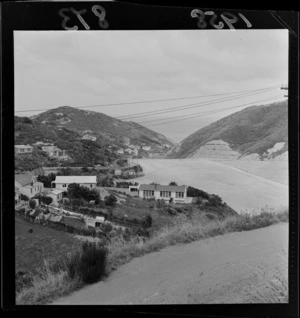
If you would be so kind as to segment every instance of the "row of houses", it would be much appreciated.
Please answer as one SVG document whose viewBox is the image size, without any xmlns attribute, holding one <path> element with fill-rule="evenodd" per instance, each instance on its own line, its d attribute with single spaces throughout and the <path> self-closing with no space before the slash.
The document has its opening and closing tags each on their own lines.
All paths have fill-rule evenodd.
<svg viewBox="0 0 300 318">
<path fill-rule="evenodd" d="M 61 149 L 51 144 L 40 142 L 36 142 L 36 143 L 32 145 L 40 147 L 41 150 L 47 153 L 47 155 L 51 158 L 56 158 L 56 159 L 64 161 L 69 159 L 70 157 L 67 155 L 65 150 L 61 150 Z M 30 145 L 15 145 L 15 154 L 28 154 L 33 153 L 34 147 Z"/>
<path fill-rule="evenodd" d="M 187 186 L 160 185 L 156 184 L 141 184 L 141 185 L 129 187 L 129 193 L 147 199 L 162 199 L 169 202 L 171 198 L 176 203 L 185 203 L 187 199 Z M 51 196 L 54 203 L 58 203 L 63 198 L 63 192 L 67 192 L 68 186 L 73 183 L 77 183 L 90 189 L 95 189 L 97 185 L 97 176 L 56 176 L 55 180 L 51 182 L 51 190 L 48 190 L 47 196 Z M 37 181 L 35 176 L 28 174 L 15 174 L 15 201 L 20 200 L 19 195 L 23 194 L 32 199 L 36 194 L 46 192 L 42 183 Z"/>
<path fill-rule="evenodd" d="M 127 146 L 129 147 L 125 149 L 121 148 L 117 150 L 117 154 L 127 154 L 138 155 L 140 150 L 149 151 L 151 150 L 151 146 L 143 146 L 131 145 L 131 144 Z"/>
<path fill-rule="evenodd" d="M 38 194 L 44 194 L 52 198 L 52 202 L 57 205 L 62 199 L 63 195 L 63 191 L 62 191 L 58 189 L 45 189 L 43 183 L 38 181 L 37 182 L 37 177 L 31 174 L 16 174 L 15 177 L 15 204 L 18 204 L 21 200 L 21 194 L 27 196 L 30 200 Z"/>
</svg>

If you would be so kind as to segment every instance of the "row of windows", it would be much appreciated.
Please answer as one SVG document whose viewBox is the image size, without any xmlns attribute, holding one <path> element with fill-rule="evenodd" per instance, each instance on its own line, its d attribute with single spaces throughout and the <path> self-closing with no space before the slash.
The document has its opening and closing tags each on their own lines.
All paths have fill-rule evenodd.
<svg viewBox="0 0 300 318">
<path fill-rule="evenodd" d="M 144 196 L 148 197 L 151 196 L 149 197 L 154 196 L 154 191 L 152 190 L 143 190 L 144 192 Z"/>
<path fill-rule="evenodd" d="M 39 193 L 42 189 L 42 186 L 37 186 L 33 188 L 31 188 L 31 194 L 33 193 L 33 189 L 35 193 L 37 189 Z"/>
<path fill-rule="evenodd" d="M 171 197 L 171 191 L 160 191 L 160 197 L 167 197 L 167 198 Z M 154 196 L 154 191 L 152 190 L 143 190 L 144 197 L 145 196 Z M 184 198 L 184 192 L 176 192 L 176 198 Z"/>
<path fill-rule="evenodd" d="M 171 191 L 160 191 L 160 197 L 171 197 Z"/>
</svg>

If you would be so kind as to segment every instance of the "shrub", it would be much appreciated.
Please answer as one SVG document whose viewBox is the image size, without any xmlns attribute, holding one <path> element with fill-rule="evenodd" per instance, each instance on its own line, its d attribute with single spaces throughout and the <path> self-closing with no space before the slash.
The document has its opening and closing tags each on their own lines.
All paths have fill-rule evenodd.
<svg viewBox="0 0 300 318">
<path fill-rule="evenodd" d="M 204 199 L 210 199 L 209 194 L 202 190 L 192 187 L 189 186 L 187 189 L 187 196 L 190 197 L 200 197 Z"/>
<path fill-rule="evenodd" d="M 41 196 L 39 199 L 41 203 L 43 203 L 47 205 L 50 205 L 52 202 L 54 200 L 50 197 L 46 196 Z"/>
<path fill-rule="evenodd" d="M 100 245 L 95 243 L 86 242 L 82 244 L 82 249 L 81 253 L 77 253 L 72 256 L 71 260 L 68 265 L 68 273 L 71 278 L 77 276 L 85 283 L 87 284 L 96 282 L 104 276 L 106 272 L 107 256 L 107 249 Z"/>
<path fill-rule="evenodd" d="M 178 184 L 176 182 L 172 181 L 168 184 L 171 186 L 177 186 Z"/>
<path fill-rule="evenodd" d="M 157 208 L 160 208 L 165 206 L 165 201 L 162 199 L 158 199 L 156 202 Z"/>
<path fill-rule="evenodd" d="M 143 226 L 146 228 L 148 228 L 152 226 L 152 220 L 153 222 L 152 217 L 150 214 L 147 214 L 144 221 L 143 222 Z"/>
<path fill-rule="evenodd" d="M 29 203 L 29 205 L 31 209 L 35 209 L 36 205 L 36 201 L 34 200 L 30 200 Z"/>
<path fill-rule="evenodd" d="M 20 197 L 21 200 L 25 201 L 29 201 L 29 197 L 23 194 L 21 194 Z"/>
<path fill-rule="evenodd" d="M 105 197 L 105 204 L 108 206 L 114 206 L 117 201 L 117 198 L 113 195 L 112 194 L 110 195 Z"/>
<path fill-rule="evenodd" d="M 113 227 L 110 223 L 106 222 L 105 224 L 104 222 L 102 226 L 104 231 L 109 233 L 110 232 L 112 231 Z"/>
</svg>

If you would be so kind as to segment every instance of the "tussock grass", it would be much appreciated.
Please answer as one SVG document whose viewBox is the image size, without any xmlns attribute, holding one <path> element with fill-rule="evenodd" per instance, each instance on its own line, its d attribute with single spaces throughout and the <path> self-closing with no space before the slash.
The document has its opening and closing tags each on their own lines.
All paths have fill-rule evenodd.
<svg viewBox="0 0 300 318">
<path fill-rule="evenodd" d="M 263 209 L 260 214 L 254 215 L 248 214 L 233 216 L 220 220 L 209 220 L 201 222 L 192 218 L 183 223 L 166 227 L 154 233 L 149 239 L 143 241 L 139 237 L 135 236 L 128 240 L 124 240 L 123 236 L 113 239 L 108 245 L 107 264 L 100 261 L 101 257 L 106 260 L 106 253 L 102 250 L 98 259 L 95 250 L 91 252 L 87 261 L 80 263 L 80 258 L 74 255 L 70 258 L 62 260 L 51 265 L 46 265 L 43 275 L 35 276 L 29 287 L 22 288 L 18 293 L 16 299 L 16 304 L 44 304 L 84 286 L 85 282 L 93 282 L 98 280 L 123 264 L 127 263 L 134 258 L 153 252 L 158 251 L 168 246 L 179 244 L 184 244 L 210 237 L 232 232 L 247 231 L 264 227 L 281 222 L 287 222 L 289 217 L 288 210 L 276 211 L 276 212 L 269 209 Z M 87 274 L 88 279 L 83 279 L 83 275 L 78 273 L 78 268 L 84 269 L 82 272 Z M 94 266 L 98 262 L 94 262 L 95 258 L 99 260 L 98 265 Z M 93 279 L 90 279 L 91 272 Z"/>
<path fill-rule="evenodd" d="M 157 251 L 165 247 L 178 244 L 184 244 L 199 240 L 206 238 L 233 232 L 247 231 L 264 227 L 281 222 L 288 222 L 288 210 L 276 211 L 276 212 L 269 209 L 263 209 L 261 213 L 257 215 L 253 215 L 247 214 L 243 215 L 231 216 L 222 220 L 211 221 L 199 223 L 192 219 L 183 224 L 171 226 L 167 226 L 157 232 L 148 240 L 145 243 L 137 242 L 136 238 L 126 241 L 122 239 L 117 239 L 111 242 L 109 246 L 108 265 L 108 271 L 114 270 L 121 265 L 126 263 L 135 257 Z"/>
</svg>

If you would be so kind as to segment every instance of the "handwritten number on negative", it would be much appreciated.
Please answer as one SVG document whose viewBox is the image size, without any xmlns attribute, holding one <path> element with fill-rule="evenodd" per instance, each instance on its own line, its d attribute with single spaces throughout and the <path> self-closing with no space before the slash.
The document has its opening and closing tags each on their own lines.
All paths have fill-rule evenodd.
<svg viewBox="0 0 300 318">
<path fill-rule="evenodd" d="M 78 26 L 76 25 L 72 26 L 68 25 L 69 20 L 71 20 L 70 16 L 75 15 L 84 27 L 86 30 L 90 30 L 90 27 L 87 22 L 83 17 L 83 15 L 88 12 L 87 11 L 86 9 L 79 10 L 79 11 L 73 8 L 61 8 L 58 13 L 63 19 L 62 24 L 62 28 L 66 30 L 78 30 Z M 106 14 L 105 10 L 102 6 L 98 5 L 94 5 L 91 9 L 91 10 L 98 19 L 98 23 L 101 29 L 107 29 L 109 25 L 106 19 L 105 18 Z"/>
<path fill-rule="evenodd" d="M 198 19 L 197 24 L 198 28 L 204 29 L 207 27 L 207 23 L 205 20 L 206 16 L 211 16 L 210 20 L 209 21 L 210 25 L 216 29 L 223 29 L 224 25 L 224 24 L 221 20 L 217 25 L 215 22 L 218 17 L 214 12 L 215 11 L 207 11 L 203 12 L 203 11 L 199 9 L 195 9 L 191 11 L 191 16 L 192 18 L 196 18 Z M 233 24 L 237 22 L 238 21 L 238 17 L 233 14 L 229 12 L 222 12 L 221 17 L 228 27 L 230 29 L 234 29 L 234 28 Z M 252 28 L 252 24 L 250 22 L 243 14 L 239 13 L 239 17 L 245 22 L 248 28 Z"/>
</svg>

